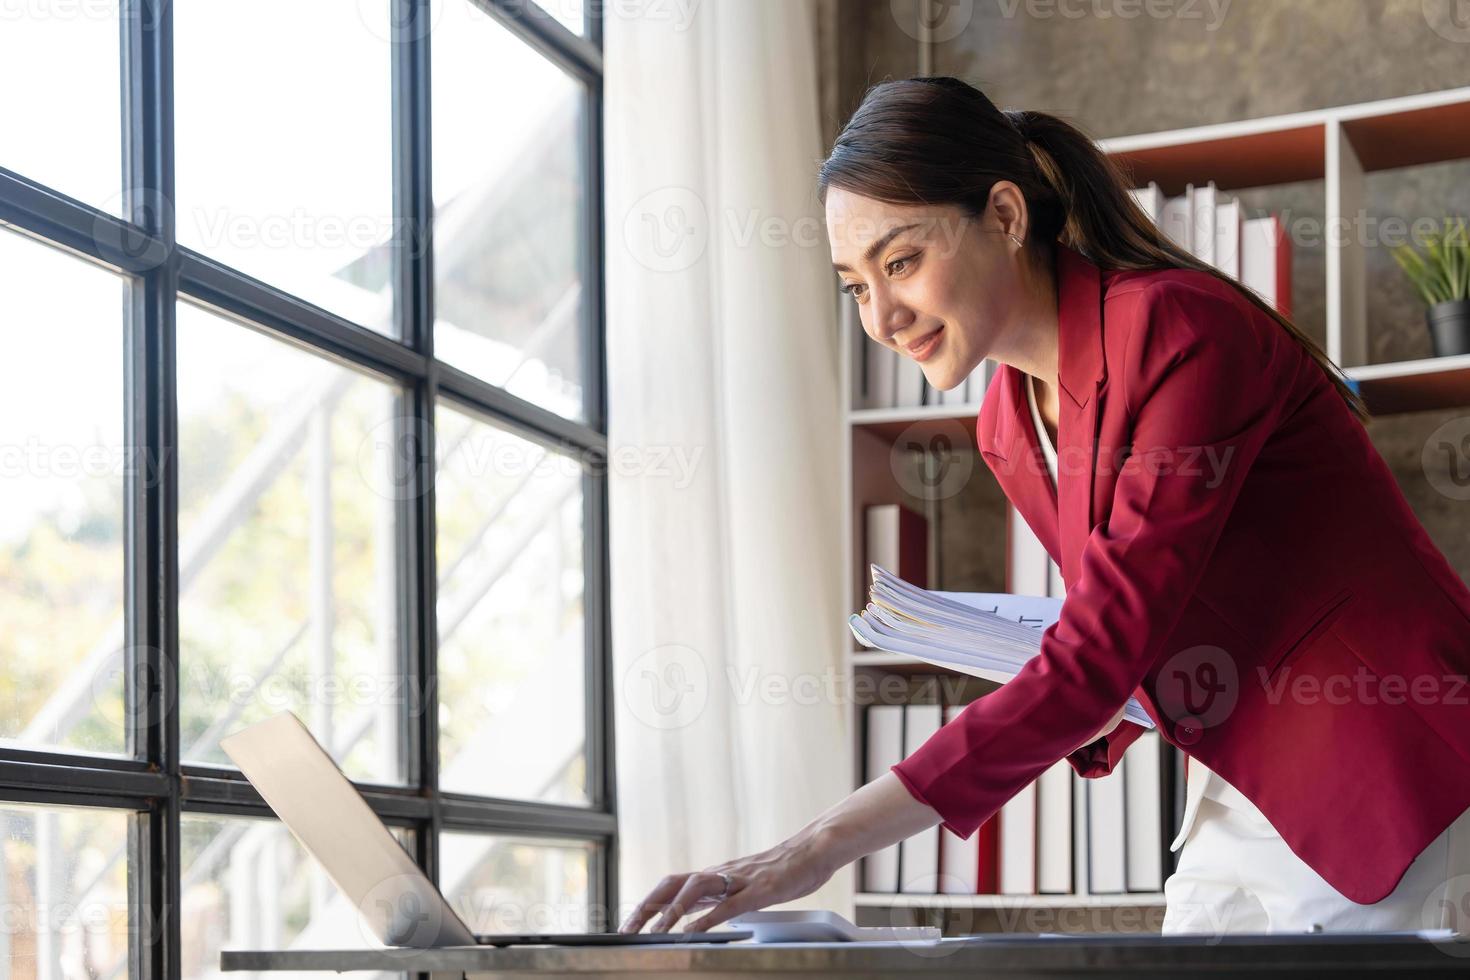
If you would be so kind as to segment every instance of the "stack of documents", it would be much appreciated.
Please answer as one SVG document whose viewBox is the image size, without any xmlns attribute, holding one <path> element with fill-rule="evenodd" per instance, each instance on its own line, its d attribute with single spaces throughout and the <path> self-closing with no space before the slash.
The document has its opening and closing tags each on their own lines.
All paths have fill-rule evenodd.
<svg viewBox="0 0 1470 980">
<path fill-rule="evenodd" d="M 948 592 L 922 589 L 873 563 L 871 570 L 870 601 L 863 611 L 849 616 L 849 625 L 856 638 L 866 646 L 913 657 L 923 661 L 1002 684 L 1014 677 L 1026 662 L 1039 653 L 1043 632 L 1059 619 L 1063 599 L 996 593 Z M 1129 698 L 1123 717 L 1151 729 L 1154 723 L 1135 698 Z"/>
</svg>

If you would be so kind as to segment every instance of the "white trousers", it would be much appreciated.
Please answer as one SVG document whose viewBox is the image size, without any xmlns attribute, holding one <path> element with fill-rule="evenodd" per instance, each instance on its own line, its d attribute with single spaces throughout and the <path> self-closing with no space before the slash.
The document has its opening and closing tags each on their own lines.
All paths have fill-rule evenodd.
<svg viewBox="0 0 1470 980">
<path fill-rule="evenodd" d="M 1165 880 L 1166 909 L 1162 933 L 1299 932 L 1362 930 L 1388 931 L 1447 928 L 1470 934 L 1470 810 L 1466 811 L 1416 857 L 1393 892 L 1371 905 L 1356 904 L 1340 894 L 1289 848 L 1266 819 L 1204 797 L 1180 851 L 1179 867 Z"/>
</svg>

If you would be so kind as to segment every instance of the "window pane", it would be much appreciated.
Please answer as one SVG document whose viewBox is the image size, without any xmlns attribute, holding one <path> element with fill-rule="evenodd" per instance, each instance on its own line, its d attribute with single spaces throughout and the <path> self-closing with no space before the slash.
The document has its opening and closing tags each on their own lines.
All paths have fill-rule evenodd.
<svg viewBox="0 0 1470 980">
<path fill-rule="evenodd" d="M 352 949 L 381 947 L 356 908 L 335 886 L 321 866 L 276 819 L 241 818 L 185 813 L 181 824 L 182 976 L 194 980 L 205 977 L 226 980 L 255 977 L 265 980 L 282 975 L 220 971 L 220 950 Z M 406 850 L 412 851 L 413 833 L 400 828 L 391 828 Z"/>
<path fill-rule="evenodd" d="M 122 162 L 121 153 L 120 30 L 117 0 L 91 0 L 84 2 L 11 3 L 0 7 L 0 104 L 0 166 L 115 214 L 121 214 Z"/>
<path fill-rule="evenodd" d="M 438 671 L 441 785 L 446 790 L 513 798 L 578 803 L 587 801 L 585 770 L 582 470 L 576 462 L 442 404 L 435 413 L 439 480 L 436 486 L 439 638 Z"/>
<path fill-rule="evenodd" d="M 0 975 L 14 980 L 120 978 L 131 976 L 128 943 L 140 924 L 130 921 L 127 864 L 129 812 L 5 804 L 0 807 L 0 906 L 5 913 L 3 943 L 0 947 Z"/>
<path fill-rule="evenodd" d="M 123 477 L 132 461 L 123 444 L 123 317 L 125 283 L 116 276 L 14 233 L 0 230 L 0 321 L 6 322 L 6 356 L 0 360 L 0 464 L 4 471 L 4 507 L 0 509 L 0 698 L 0 744 L 108 753 L 125 752 L 126 733 L 122 691 L 124 631 Z"/>
<path fill-rule="evenodd" d="M 586 31 L 585 16 L 585 10 L 586 0 L 535 0 L 536 4 L 548 12 L 564 26 L 576 34 L 585 35 Z"/>
<path fill-rule="evenodd" d="M 584 419 L 581 329 L 584 302 L 581 272 L 584 208 L 581 137 L 586 106 L 585 89 L 466 0 L 435 0 L 432 47 L 434 250 L 437 355 L 456 366 L 565 417 Z"/>
<path fill-rule="evenodd" d="M 451 905 L 475 934 L 530 932 L 541 933 L 602 931 L 617 928 L 603 917 L 592 923 L 589 868 L 593 850 L 592 844 L 494 836 L 462 832 L 441 833 L 441 890 Z"/>
<path fill-rule="evenodd" d="M 392 220 L 390 54 L 387 0 L 355 3 L 300 3 L 289 0 L 196 0 L 174 4 L 178 238 L 181 243 L 372 329 L 392 334 L 390 237 Z"/>
<path fill-rule="evenodd" d="M 390 386 L 182 302 L 178 315 L 180 504 L 181 735 L 183 760 L 229 765 L 217 743 L 220 736 L 282 709 L 294 709 L 351 778 L 400 782 L 399 738 L 405 695 L 397 647 L 394 510 L 389 453 L 398 397 Z"/>
</svg>

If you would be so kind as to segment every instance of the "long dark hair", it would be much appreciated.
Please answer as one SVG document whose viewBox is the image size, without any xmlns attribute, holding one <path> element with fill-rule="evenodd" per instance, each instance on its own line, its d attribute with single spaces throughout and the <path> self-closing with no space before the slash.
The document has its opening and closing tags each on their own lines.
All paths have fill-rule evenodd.
<svg viewBox="0 0 1470 980">
<path fill-rule="evenodd" d="M 1055 116 L 1036 111 L 1000 110 L 980 90 L 954 77 L 932 76 L 882 82 L 872 87 L 841 133 L 818 173 L 818 198 L 824 205 L 829 187 L 838 187 L 868 198 L 898 205 L 957 206 L 974 219 L 984 214 L 994 182 L 1011 179 L 1023 192 L 1035 232 L 1027 236 L 1027 248 L 1043 249 L 1050 261 L 1053 242 L 1060 240 L 1103 268 L 1136 270 L 1183 268 L 1206 272 L 1230 284 L 1280 324 L 1316 362 L 1361 423 L 1371 416 L 1363 400 L 1344 380 L 1324 351 L 1289 319 L 1233 277 L 1190 254 L 1164 235 L 1133 200 L 1125 174 L 1084 132 Z"/>
</svg>

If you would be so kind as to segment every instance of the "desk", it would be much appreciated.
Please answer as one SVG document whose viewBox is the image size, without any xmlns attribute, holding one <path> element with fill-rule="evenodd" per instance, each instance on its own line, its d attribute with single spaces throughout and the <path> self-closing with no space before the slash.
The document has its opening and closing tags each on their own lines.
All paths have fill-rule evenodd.
<svg viewBox="0 0 1470 980">
<path fill-rule="evenodd" d="M 690 977 L 749 980 L 752 974 L 795 980 L 887 977 L 912 974 L 942 980 L 986 978 L 1136 977 L 1141 975 L 1168 978 L 1205 974 L 1212 980 L 1227 977 L 1470 976 L 1470 939 L 1453 942 L 1394 935 L 1335 937 L 1331 933 L 1315 935 L 1270 934 L 1205 936 L 1101 935 L 1046 938 L 1030 935 L 956 937 L 933 944 L 878 943 L 756 944 L 746 941 L 723 945 L 674 944 L 614 947 L 461 947 L 427 950 L 289 951 L 226 951 L 221 954 L 222 970 L 367 971 L 425 972 L 435 980 L 486 980 L 505 977 L 575 978 L 579 980 L 637 980 L 649 977 Z"/>
</svg>

